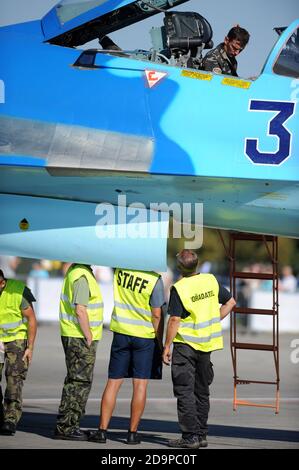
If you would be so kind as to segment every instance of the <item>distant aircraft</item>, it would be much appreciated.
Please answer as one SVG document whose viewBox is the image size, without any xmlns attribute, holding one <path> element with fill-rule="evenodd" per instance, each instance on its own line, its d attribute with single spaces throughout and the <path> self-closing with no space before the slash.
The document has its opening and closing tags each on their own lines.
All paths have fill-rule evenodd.
<svg viewBox="0 0 299 470">
<path fill-rule="evenodd" d="M 107 34 L 184 3 L 188 0 L 123 0 L 63 0 L 40 20 L 0 28 L 1 56 L 0 95 L 0 201 L 1 207 L 0 252 L 27 257 L 56 259 L 139 269 L 165 269 L 168 213 L 162 211 L 157 220 L 136 221 L 136 225 L 161 227 L 158 237 L 135 239 L 116 232 L 115 239 L 99 237 L 95 228 L 101 212 L 101 217 L 120 201 L 125 206 L 143 204 L 145 217 L 152 215 L 150 203 L 204 203 L 204 226 L 299 238 L 299 113 L 297 104 L 299 91 L 299 20 L 295 20 L 289 27 L 276 29 L 280 35 L 259 77 L 254 80 L 212 74 L 196 69 L 204 49 L 212 47 L 212 27 L 199 13 L 165 12 L 164 26 L 151 31 L 153 46 L 151 50 L 122 51 L 106 38 Z M 97 38 L 105 48 L 84 50 L 75 48 Z M 125 228 L 128 220 L 119 215 L 105 229 Z"/>
</svg>

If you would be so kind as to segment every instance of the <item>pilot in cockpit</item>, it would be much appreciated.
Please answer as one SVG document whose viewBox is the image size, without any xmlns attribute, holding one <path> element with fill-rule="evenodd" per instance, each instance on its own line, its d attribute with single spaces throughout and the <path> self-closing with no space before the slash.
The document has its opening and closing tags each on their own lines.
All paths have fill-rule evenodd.
<svg viewBox="0 0 299 470">
<path fill-rule="evenodd" d="M 236 24 L 229 32 L 225 38 L 223 43 L 220 43 L 218 46 L 207 53 L 202 62 L 201 68 L 204 70 L 219 74 L 238 76 L 237 71 L 237 64 L 236 56 L 244 50 L 249 40 L 250 36 L 247 30 Z"/>
</svg>

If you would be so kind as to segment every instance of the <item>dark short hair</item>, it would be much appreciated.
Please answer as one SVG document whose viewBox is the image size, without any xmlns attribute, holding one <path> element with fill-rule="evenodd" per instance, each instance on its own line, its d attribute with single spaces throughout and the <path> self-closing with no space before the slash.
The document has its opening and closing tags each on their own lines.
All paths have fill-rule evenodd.
<svg viewBox="0 0 299 470">
<path fill-rule="evenodd" d="M 4 280 L 5 278 L 4 274 L 2 270 L 0 270 L 0 279 Z"/>
<path fill-rule="evenodd" d="M 178 252 L 177 259 L 178 268 L 182 273 L 183 274 L 189 274 L 193 273 L 196 269 L 198 262 L 198 258 L 197 254 L 193 251 L 188 249 L 183 249 L 179 254 Z"/>
<path fill-rule="evenodd" d="M 249 40 L 250 36 L 249 32 L 245 29 L 240 27 L 241 26 L 233 26 L 235 27 L 231 28 L 227 35 L 227 37 L 230 41 L 235 40 L 239 41 L 243 49 L 246 46 Z"/>
</svg>

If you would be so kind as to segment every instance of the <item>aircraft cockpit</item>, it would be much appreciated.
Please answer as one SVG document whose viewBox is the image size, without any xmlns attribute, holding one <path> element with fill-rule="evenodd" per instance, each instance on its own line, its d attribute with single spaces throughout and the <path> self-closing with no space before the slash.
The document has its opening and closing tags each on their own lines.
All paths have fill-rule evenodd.
<svg viewBox="0 0 299 470">
<path fill-rule="evenodd" d="M 132 51 L 123 51 L 111 40 L 106 36 L 98 40 L 103 48 L 102 50 L 93 49 L 84 51 L 77 61 L 75 66 L 95 66 L 95 62 L 91 59 L 99 52 L 106 53 L 118 56 L 123 56 L 158 63 L 162 63 L 179 67 L 198 68 L 202 59 L 202 53 L 204 49 L 211 49 L 213 45 L 212 37 L 213 33 L 210 23 L 202 16 L 195 12 L 184 12 L 173 11 L 169 12 L 165 12 L 164 21 L 164 25 L 160 27 L 153 27 L 150 31 L 152 46 L 149 51 L 137 49 Z"/>
<path fill-rule="evenodd" d="M 153 62 L 161 62 L 176 66 L 183 67 L 196 68 L 202 58 L 202 53 L 204 49 L 211 49 L 213 46 L 212 37 L 213 33 L 210 23 L 202 16 L 195 12 L 182 12 L 173 11 L 169 12 L 165 12 L 164 23 L 163 27 L 158 27 L 152 28 L 150 32 L 152 44 L 151 50 L 142 57 Z"/>
<path fill-rule="evenodd" d="M 137 0 L 133 1 L 127 0 L 120 1 L 94 0 L 63 0 L 42 19 L 42 26 L 47 41 L 53 44 L 65 47 L 77 47 L 85 44 L 93 40 L 98 40 L 103 49 L 96 50 L 98 52 L 171 65 L 182 67 L 198 68 L 204 49 L 209 49 L 213 47 L 212 37 L 213 33 L 210 23 L 202 16 L 195 12 L 185 12 L 169 10 L 186 2 L 188 0 Z M 147 51 L 139 49 L 128 51 L 123 51 L 107 38 L 109 34 L 144 20 L 160 13 L 164 14 L 164 24 L 160 27 L 153 27 L 150 32 L 152 47 Z M 75 65 L 80 66 L 94 66 L 91 62 L 92 54 L 96 53 L 95 49 L 84 52 Z"/>
</svg>

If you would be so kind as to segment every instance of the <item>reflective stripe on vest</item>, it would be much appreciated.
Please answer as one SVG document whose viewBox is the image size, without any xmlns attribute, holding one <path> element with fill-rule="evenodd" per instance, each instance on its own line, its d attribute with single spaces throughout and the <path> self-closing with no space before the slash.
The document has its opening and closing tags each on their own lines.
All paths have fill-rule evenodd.
<svg viewBox="0 0 299 470">
<path fill-rule="evenodd" d="M 182 334 L 181 335 L 185 340 L 186 342 L 191 341 L 189 342 L 200 343 L 206 343 L 211 341 L 211 339 L 216 338 L 222 337 L 222 331 L 216 333 L 212 333 L 209 337 L 198 337 L 190 336 Z"/>
<path fill-rule="evenodd" d="M 95 309 L 102 308 L 104 307 L 104 303 L 102 302 L 98 303 L 92 304 L 89 303 L 86 308 L 91 309 Z M 69 304 L 73 309 L 75 308 L 75 304 L 71 303 L 71 302 L 68 297 L 64 294 L 61 294 L 61 300 L 62 300 L 69 303 Z"/>
<path fill-rule="evenodd" d="M 155 333 L 152 322 L 152 314 L 150 304 L 150 298 L 159 277 L 158 273 L 121 269 L 116 269 L 114 276 L 114 310 L 111 318 L 110 329 L 115 332 L 132 336 L 144 338 L 155 338 Z"/>
<path fill-rule="evenodd" d="M 124 310 L 128 310 L 133 311 L 147 317 L 151 320 L 151 310 L 149 313 L 149 311 L 142 308 L 136 307 L 135 305 L 129 304 L 125 304 L 118 302 L 115 301 L 114 304 L 117 307 Z"/>
<path fill-rule="evenodd" d="M 101 294 L 100 288 L 90 268 L 84 265 L 72 265 L 67 272 L 64 281 L 60 301 L 60 322 L 61 336 L 84 338 L 77 315 L 75 311 L 76 306 L 72 301 L 74 283 L 83 276 L 85 277 L 88 283 L 89 293 L 89 302 L 86 307 L 88 316 L 89 323 L 93 338 L 93 340 L 98 340 L 102 338 L 103 318 L 103 300 Z"/>
<path fill-rule="evenodd" d="M 8 279 L 0 297 L 0 316 L 1 320 L 0 329 L 0 338 L 2 342 L 8 342 L 19 339 L 27 339 L 27 319 L 23 317 L 21 307 L 25 284 L 20 281 Z"/>
<path fill-rule="evenodd" d="M 219 318 L 218 316 L 214 318 L 213 318 L 210 320 L 204 322 L 196 323 L 188 322 L 190 323 L 184 323 L 179 327 L 183 328 L 187 328 L 196 329 L 194 330 L 205 328 L 212 325 L 212 324 L 216 324 L 219 323 Z"/>
<path fill-rule="evenodd" d="M 144 326 L 149 328 L 153 328 L 153 325 L 151 321 L 139 320 L 137 320 L 129 318 L 122 317 L 113 313 L 112 315 L 112 319 L 113 319 L 119 323 L 123 323 L 127 324 L 132 325 Z"/>
<path fill-rule="evenodd" d="M 183 278 L 174 285 L 184 307 L 190 314 L 187 318 L 181 320 L 177 335 L 173 342 L 182 342 L 187 344 L 197 350 L 208 352 L 223 348 L 223 341 L 222 330 L 220 320 L 220 311 L 218 298 L 219 288 L 218 282 L 214 276 L 210 274 L 202 274 Z"/>
<path fill-rule="evenodd" d="M 79 325 L 79 321 L 78 318 L 73 315 L 70 315 L 60 312 L 60 319 L 62 320 L 66 320 L 75 324 Z M 89 321 L 89 323 L 90 327 L 94 327 L 101 326 L 103 323 L 103 321 Z"/>
<path fill-rule="evenodd" d="M 27 318 L 24 318 L 18 322 L 4 324 L 0 324 L 0 328 L 5 330 L 8 329 L 12 329 L 16 328 L 21 325 L 25 323 L 27 323 Z"/>
</svg>

